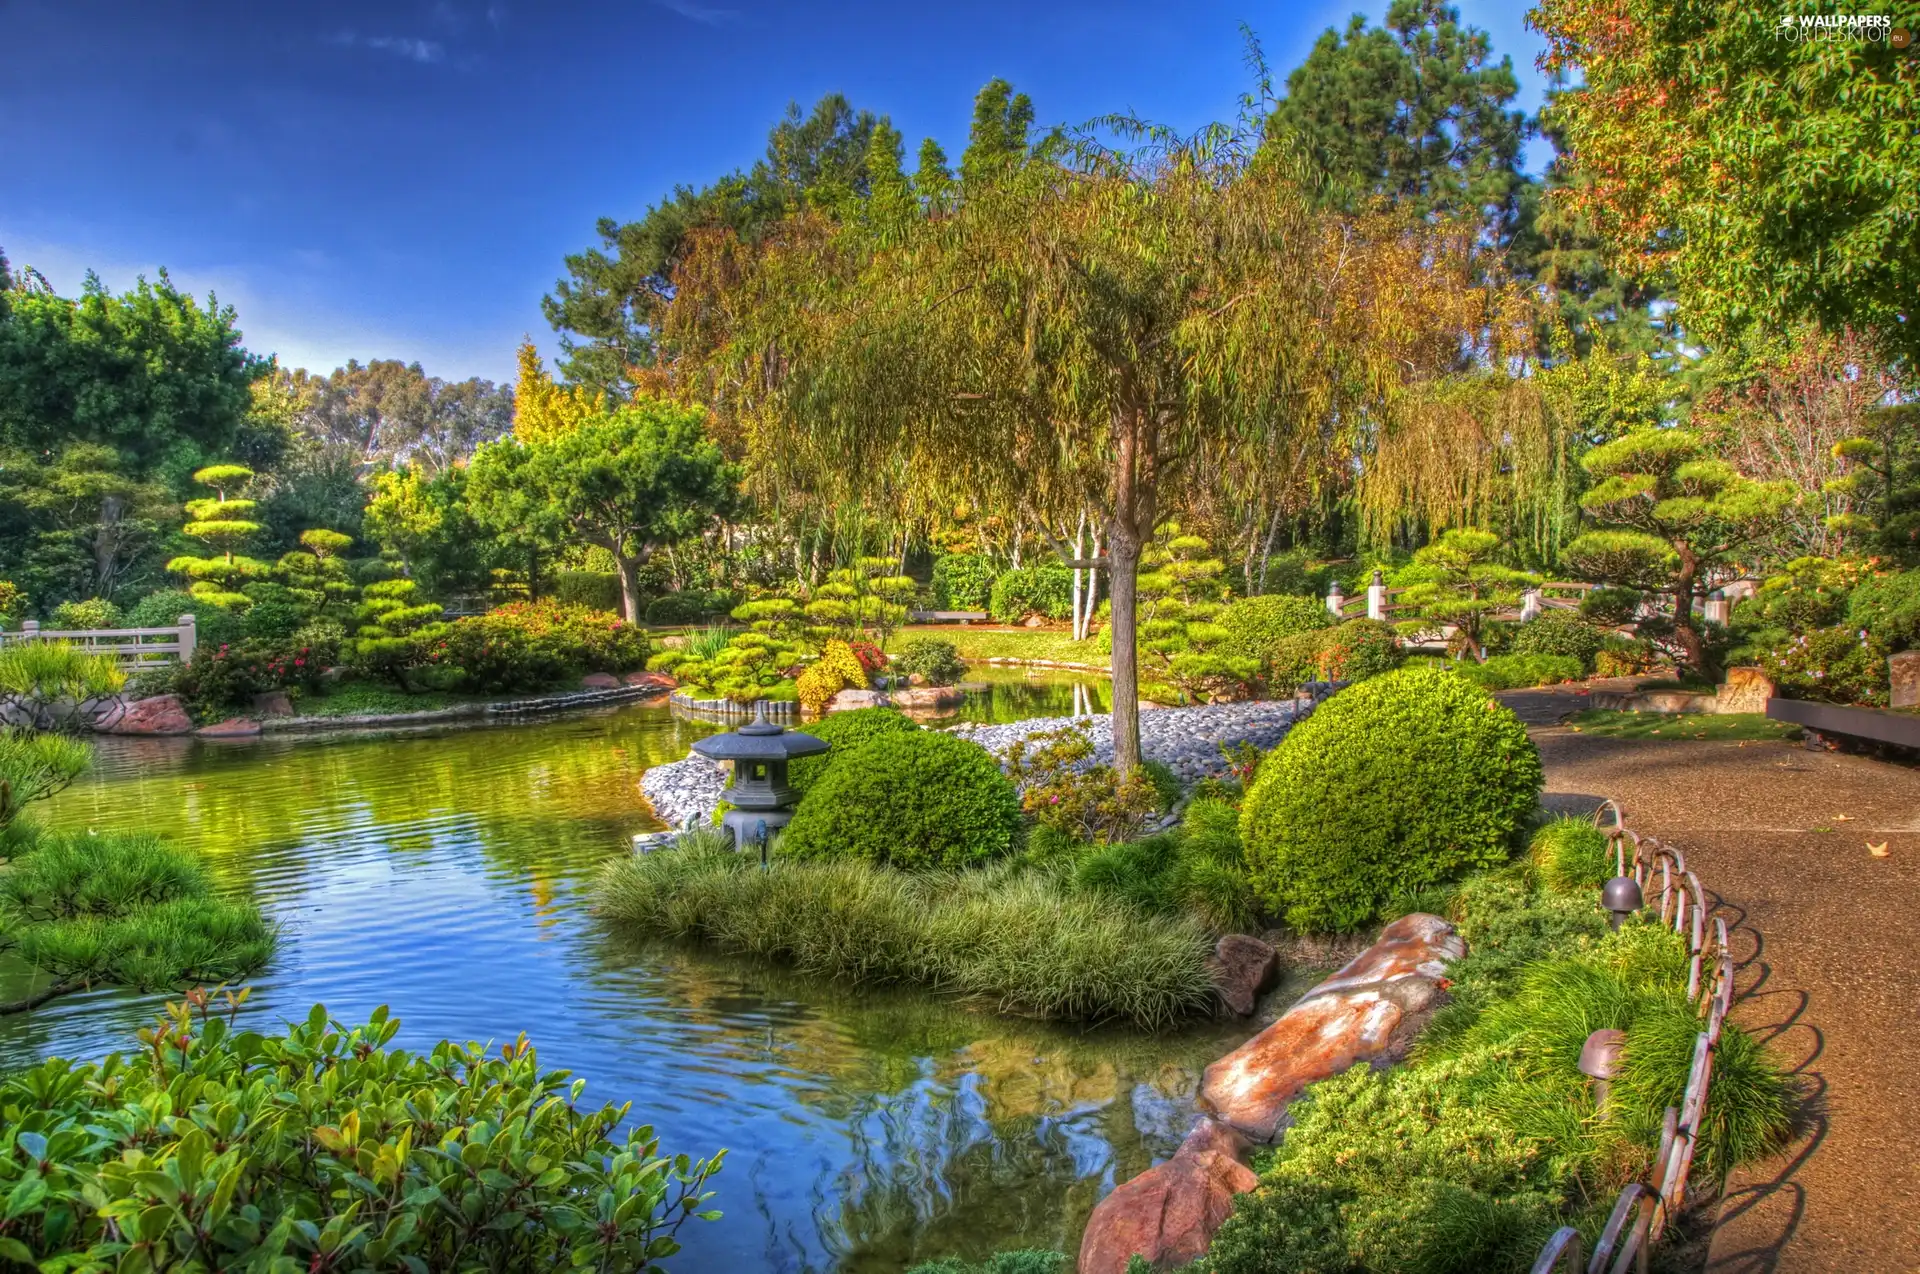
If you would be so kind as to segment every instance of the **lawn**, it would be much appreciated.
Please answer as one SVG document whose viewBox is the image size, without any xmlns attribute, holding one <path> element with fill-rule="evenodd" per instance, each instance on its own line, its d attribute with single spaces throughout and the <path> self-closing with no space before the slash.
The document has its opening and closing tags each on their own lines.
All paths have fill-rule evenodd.
<svg viewBox="0 0 1920 1274">
<path fill-rule="evenodd" d="M 953 643 L 961 657 L 970 660 L 1001 659 L 1031 660 L 1083 664 L 1105 669 L 1110 665 L 1110 655 L 1096 638 L 1075 642 L 1066 628 L 1044 628 L 1034 629 L 973 625 L 923 625 L 902 628 L 889 646 L 897 649 L 900 644 L 915 637 L 933 637 Z"/>
<path fill-rule="evenodd" d="M 1566 724 L 1574 731 L 1603 737 L 1726 740 L 1744 741 L 1792 739 L 1800 736 L 1799 726 L 1772 720 L 1760 714 L 1685 714 L 1675 715 L 1604 710 L 1592 710 L 1573 715 Z"/>
</svg>

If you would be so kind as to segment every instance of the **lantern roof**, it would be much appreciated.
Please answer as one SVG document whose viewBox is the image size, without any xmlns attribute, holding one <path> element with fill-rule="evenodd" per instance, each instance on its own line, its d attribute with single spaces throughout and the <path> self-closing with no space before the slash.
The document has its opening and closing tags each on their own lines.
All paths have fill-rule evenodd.
<svg viewBox="0 0 1920 1274">
<path fill-rule="evenodd" d="M 791 731 L 766 719 L 764 704 L 756 703 L 756 714 L 752 722 L 736 730 L 696 740 L 691 746 L 694 751 L 713 760 L 759 762 L 780 761 L 827 752 L 831 744 L 812 735 Z"/>
</svg>

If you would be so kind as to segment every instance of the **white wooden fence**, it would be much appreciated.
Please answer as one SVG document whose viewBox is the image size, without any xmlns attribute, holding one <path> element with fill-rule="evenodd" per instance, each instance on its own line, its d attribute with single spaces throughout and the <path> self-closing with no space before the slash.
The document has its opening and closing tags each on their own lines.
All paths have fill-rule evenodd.
<svg viewBox="0 0 1920 1274">
<path fill-rule="evenodd" d="M 25 620 L 18 632 L 0 632 L 0 645 L 12 642 L 41 641 L 63 642 L 80 646 L 92 653 L 114 655 L 124 670 L 131 671 L 164 666 L 173 662 L 191 662 L 196 646 L 196 622 L 193 614 L 181 614 L 176 626 L 157 628 L 62 630 L 43 629 L 37 621 Z"/>
</svg>

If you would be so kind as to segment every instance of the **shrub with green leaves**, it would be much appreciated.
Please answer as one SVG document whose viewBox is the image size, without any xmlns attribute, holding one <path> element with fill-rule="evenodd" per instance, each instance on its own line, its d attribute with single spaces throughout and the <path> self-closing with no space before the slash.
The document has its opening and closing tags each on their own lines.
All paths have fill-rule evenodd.
<svg viewBox="0 0 1920 1274">
<path fill-rule="evenodd" d="M 1453 665 L 1454 671 L 1466 679 L 1489 691 L 1511 690 L 1558 684 L 1580 679 L 1585 672 L 1581 659 L 1570 655 L 1532 654 L 1495 655 L 1480 663 L 1462 660 Z"/>
<path fill-rule="evenodd" d="M 49 615 L 49 627 L 60 630 L 109 629 L 119 627 L 123 617 L 120 608 L 108 600 L 96 597 L 80 601 L 68 601 L 55 606 Z"/>
<path fill-rule="evenodd" d="M 1903 572 L 1870 576 L 1855 587 L 1848 601 L 1847 621 L 1850 626 L 1863 629 L 1891 653 L 1920 646 L 1920 569 Z"/>
<path fill-rule="evenodd" d="M 995 620 L 1004 623 L 1018 623 L 1030 614 L 1039 614 L 1051 619 L 1068 619 L 1071 613 L 1072 573 L 1068 568 L 1052 562 L 1037 566 L 1021 567 L 1006 571 L 995 579 L 990 592 L 988 609 Z"/>
<path fill-rule="evenodd" d="M 918 731 L 920 726 L 900 711 L 886 707 L 871 707 L 831 714 L 804 727 L 804 732 L 831 744 L 829 752 L 797 759 L 789 764 L 789 782 L 798 792 L 806 793 L 843 758 L 866 743 L 879 738 Z"/>
<path fill-rule="evenodd" d="M 1234 600 L 1220 612 L 1217 622 L 1229 635 L 1225 648 L 1234 655 L 1257 661 L 1263 681 L 1271 679 L 1277 669 L 1290 673 L 1298 661 L 1298 643 L 1289 644 L 1287 639 L 1330 628 L 1336 621 L 1325 603 L 1314 597 L 1270 594 Z M 1317 642 L 1310 647 L 1317 654 L 1319 648 Z"/>
<path fill-rule="evenodd" d="M 989 609 L 992 590 L 998 571 L 989 558 L 973 554 L 945 554 L 934 561 L 930 583 L 936 610 L 985 611 Z"/>
<path fill-rule="evenodd" d="M 1539 755 L 1519 719 L 1464 679 L 1443 668 L 1408 668 L 1349 687 L 1325 701 L 1263 761 L 1242 807 L 1242 836 L 1256 889 L 1271 909 L 1299 931 L 1352 930 L 1369 922 L 1392 896 L 1441 884 L 1469 870 L 1505 862 L 1532 816 L 1544 780 Z"/>
<path fill-rule="evenodd" d="M 965 675 L 966 665 L 952 642 L 934 638 L 915 638 L 905 643 L 899 653 L 892 657 L 892 670 L 895 675 L 910 677 L 917 675 L 931 686 L 952 686 Z"/>
<path fill-rule="evenodd" d="M 992 755 L 975 743 L 935 731 L 892 732 L 852 748 L 813 783 L 778 841 L 781 854 L 798 859 L 848 859 L 895 866 L 957 868 L 1005 854 L 1015 846 L 1020 830 L 1020 797 Z"/>
<path fill-rule="evenodd" d="M 1888 651 L 1870 631 L 1848 626 L 1819 629 L 1796 635 L 1760 653 L 1757 662 L 1784 698 L 1884 707 L 1889 695 Z"/>
<path fill-rule="evenodd" d="M 1319 679 L 1357 682 L 1377 677 L 1400 667 L 1403 657 L 1394 629 L 1383 622 L 1365 619 L 1352 619 L 1325 633 L 1319 655 Z"/>
<path fill-rule="evenodd" d="M 1580 602 L 1579 611 L 1582 618 L 1604 627 L 1619 627 L 1635 620 L 1646 595 L 1639 589 L 1622 586 L 1602 586 L 1588 591 Z"/>
<path fill-rule="evenodd" d="M 305 1021 L 270 1034 L 235 1030 L 232 1016 L 202 995 L 139 1033 L 139 1050 L 92 1063 L 53 1059 L 0 1081 L 0 1193 L 10 1200 L 0 1230 L 0 1259 L 43 1269 L 650 1270 L 679 1250 L 676 1234 L 689 1219 L 714 1220 L 705 1186 L 724 1158 L 666 1157 L 646 1126 L 615 1138 L 629 1107 L 582 1105 L 583 1082 L 542 1066 L 524 1037 L 491 1055 L 483 1045 L 442 1043 L 425 1055 L 390 1046 L 400 1024 L 380 1007 L 363 1027 L 340 1024 L 316 1005 Z"/>
<path fill-rule="evenodd" d="M 231 611 L 182 590 L 164 589 L 146 594 L 122 616 L 123 626 L 130 628 L 169 628 L 177 626 L 181 615 L 190 613 L 195 617 L 196 639 L 200 645 L 231 643 L 242 638 L 241 618 Z"/>
<path fill-rule="evenodd" d="M 619 575 L 611 571 L 563 570 L 552 573 L 547 582 L 553 600 L 562 605 L 577 606 L 596 611 L 620 612 L 621 600 Z"/>
<path fill-rule="evenodd" d="M 1532 620 L 1516 625 L 1507 644 L 1507 653 L 1518 656 L 1541 655 L 1577 659 L 1582 673 L 1591 671 L 1596 657 L 1607 641 L 1608 633 L 1602 627 L 1564 610 L 1545 610 Z"/>
</svg>

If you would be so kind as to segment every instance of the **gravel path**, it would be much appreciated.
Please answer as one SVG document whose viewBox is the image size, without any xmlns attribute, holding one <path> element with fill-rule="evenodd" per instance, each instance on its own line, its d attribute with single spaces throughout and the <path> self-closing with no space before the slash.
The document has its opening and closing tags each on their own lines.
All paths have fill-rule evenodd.
<svg viewBox="0 0 1920 1274">
<path fill-rule="evenodd" d="M 1166 762 L 1184 783 L 1225 774 L 1227 769 L 1219 746 L 1247 741 L 1264 750 L 1277 744 L 1293 723 L 1300 706 L 1295 701 L 1264 701 L 1148 710 L 1141 715 L 1142 750 L 1145 757 Z M 653 767 L 642 776 L 641 787 L 659 818 L 672 827 L 706 821 L 718 803 L 726 779 L 719 765 L 695 754 L 681 761 Z M 1017 739 L 1073 724 L 1073 717 L 1031 719 L 1004 725 L 961 725 L 950 731 L 997 753 Z M 1112 762 L 1111 719 L 1105 715 L 1087 718 L 1098 764 Z"/>
<path fill-rule="evenodd" d="M 1920 768 L 1776 742 L 1608 739 L 1547 725 L 1534 731 L 1546 765 L 1548 801 L 1567 808 L 1589 807 L 1603 794 L 1621 801 L 1631 825 L 1680 847 L 1728 920 L 1740 969 L 1734 1019 L 1765 1041 L 1802 1082 L 1808 1097 L 1803 1134 L 1779 1158 L 1741 1170 L 1728 1185 L 1705 1268 L 1715 1274 L 1920 1270 L 1920 1155 L 1919 1023 L 1912 1009 L 1920 975 L 1920 928 L 1912 902 L 1920 888 Z M 1545 694 L 1533 692 L 1523 714 L 1541 723 L 1558 717 Z M 1885 858 L 1870 854 L 1868 844 L 1887 847 Z M 1559 712 L 1583 706 L 1569 695 Z"/>
</svg>

